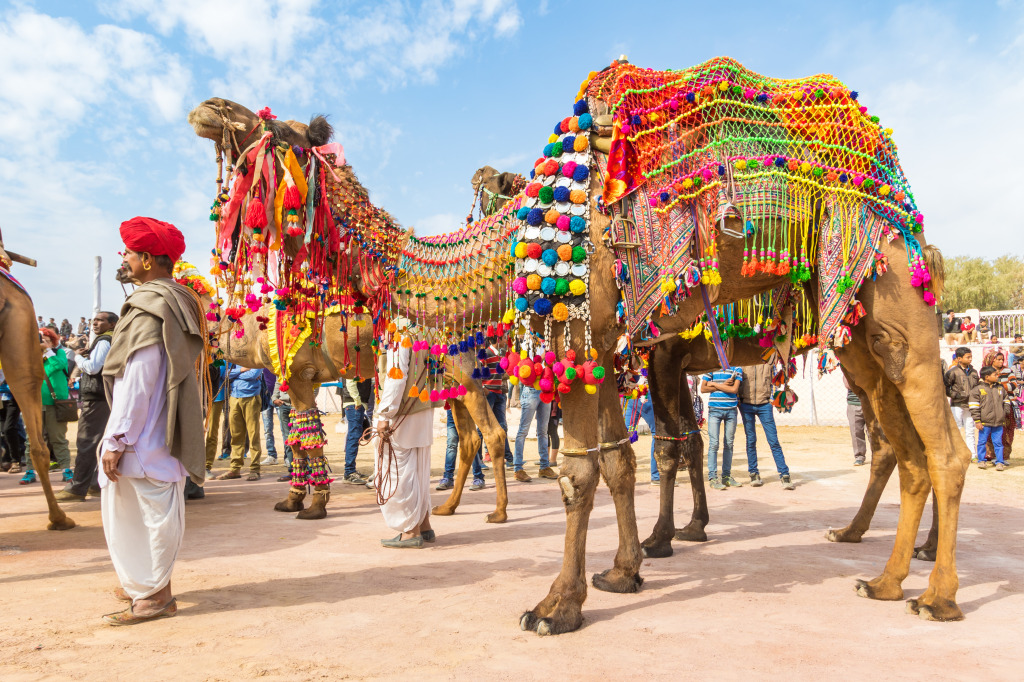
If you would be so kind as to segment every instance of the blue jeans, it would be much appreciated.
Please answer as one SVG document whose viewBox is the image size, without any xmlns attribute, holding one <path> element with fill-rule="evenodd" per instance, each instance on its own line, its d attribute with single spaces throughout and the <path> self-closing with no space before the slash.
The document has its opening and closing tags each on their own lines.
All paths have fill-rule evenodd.
<svg viewBox="0 0 1024 682">
<path fill-rule="evenodd" d="M 655 421 L 652 402 L 649 397 L 640 402 L 640 416 L 649 427 L 652 437 L 650 452 L 650 459 L 651 481 L 660 481 L 660 475 L 654 453 L 655 451 L 655 443 L 653 437 L 655 434 Z M 632 399 L 628 401 L 626 418 L 627 424 L 631 424 L 633 420 L 638 400 Z"/>
<path fill-rule="evenodd" d="M 762 405 L 753 405 L 740 403 L 739 409 L 743 422 L 746 438 L 746 448 L 748 463 L 748 472 L 752 475 L 759 473 L 757 461 L 755 424 L 755 417 L 760 420 L 763 429 L 775 462 L 779 476 L 787 476 L 789 472 L 778 437 L 773 415 L 773 406 L 769 403 Z"/>
<path fill-rule="evenodd" d="M 732 463 L 734 438 L 737 421 L 737 408 L 724 409 L 711 407 L 708 411 L 708 452 L 707 456 L 708 464 L 708 480 L 717 479 L 717 455 L 719 443 L 720 427 L 724 426 L 724 440 L 722 452 L 722 477 L 730 476 Z"/>
<path fill-rule="evenodd" d="M 273 407 L 267 407 L 261 412 L 265 435 L 266 450 L 267 456 L 276 460 L 278 456 L 275 443 L 274 430 L 274 411 Z"/>
<path fill-rule="evenodd" d="M 506 434 L 504 459 L 509 463 L 513 463 L 513 454 L 507 436 L 507 421 L 506 417 L 507 395 L 503 392 L 496 393 L 487 391 L 486 396 L 488 404 L 499 425 Z"/>
<path fill-rule="evenodd" d="M 979 462 L 984 462 L 986 455 L 985 443 L 991 439 L 997 463 L 1004 463 L 1004 452 L 1002 440 L 1004 426 L 986 426 L 981 427 L 978 437 L 977 450 L 977 458 Z"/>
<path fill-rule="evenodd" d="M 549 468 L 549 459 L 548 423 L 550 419 L 551 405 L 540 400 L 540 391 L 523 385 L 520 396 L 521 416 L 515 443 L 514 470 L 519 472 L 523 467 L 523 456 L 526 438 L 532 421 L 536 418 L 540 468 Z"/>
<path fill-rule="evenodd" d="M 447 417 L 447 436 L 445 465 L 443 478 L 451 482 L 454 478 L 455 465 L 457 457 L 459 444 L 459 438 L 451 411 L 449 411 Z M 473 461 L 473 475 L 474 479 L 484 479 L 482 467 L 480 451 L 478 451 Z"/>
<path fill-rule="evenodd" d="M 290 434 L 290 415 L 291 407 L 288 403 L 272 407 L 276 412 L 282 436 L 282 440 L 283 444 L 287 442 Z M 286 463 L 290 464 L 293 456 L 291 447 L 285 445 L 283 447 L 285 454 L 284 458 Z"/>
<path fill-rule="evenodd" d="M 365 422 L 366 412 L 364 406 L 347 405 L 344 410 L 347 426 L 345 450 L 345 458 L 344 477 L 348 476 L 356 471 L 355 465 L 359 446 L 359 441 L 365 429 Z"/>
</svg>

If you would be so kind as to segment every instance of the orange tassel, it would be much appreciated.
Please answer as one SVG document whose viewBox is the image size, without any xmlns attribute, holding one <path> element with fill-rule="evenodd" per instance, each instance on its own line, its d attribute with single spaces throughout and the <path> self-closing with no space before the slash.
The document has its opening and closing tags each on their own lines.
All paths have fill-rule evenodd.
<svg viewBox="0 0 1024 682">
<path fill-rule="evenodd" d="M 418 387 L 414 385 L 410 389 L 408 397 L 412 398 L 416 398 L 419 397 L 419 391 Z"/>
<path fill-rule="evenodd" d="M 413 344 L 410 337 L 406 336 L 402 340 L 401 344 L 403 348 L 410 348 L 414 345 Z"/>
</svg>

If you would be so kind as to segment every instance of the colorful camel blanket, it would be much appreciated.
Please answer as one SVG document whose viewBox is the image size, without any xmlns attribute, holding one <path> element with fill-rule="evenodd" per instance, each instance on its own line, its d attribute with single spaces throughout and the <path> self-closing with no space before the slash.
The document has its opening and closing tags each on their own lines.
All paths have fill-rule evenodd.
<svg viewBox="0 0 1024 682">
<path fill-rule="evenodd" d="M 28 296 L 30 296 L 25 288 L 17 279 L 13 277 L 9 270 L 5 268 L 0 267 L 0 273 L 9 281 L 20 290 Z"/>
</svg>

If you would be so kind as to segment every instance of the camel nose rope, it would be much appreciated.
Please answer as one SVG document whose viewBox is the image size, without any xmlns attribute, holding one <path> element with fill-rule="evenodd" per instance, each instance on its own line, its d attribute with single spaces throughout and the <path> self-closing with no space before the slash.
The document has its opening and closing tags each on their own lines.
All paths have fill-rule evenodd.
<svg viewBox="0 0 1024 682">
<path fill-rule="evenodd" d="M 392 441 L 392 436 L 406 416 L 402 415 L 391 425 L 386 427 L 382 430 L 372 427 L 365 429 L 360 438 L 360 444 L 368 444 L 372 439 L 377 438 L 377 460 L 374 473 L 374 484 L 378 505 L 382 506 L 391 499 L 397 491 L 399 474 L 397 466 L 397 459 Z M 391 477 L 394 469 L 394 478 Z"/>
</svg>

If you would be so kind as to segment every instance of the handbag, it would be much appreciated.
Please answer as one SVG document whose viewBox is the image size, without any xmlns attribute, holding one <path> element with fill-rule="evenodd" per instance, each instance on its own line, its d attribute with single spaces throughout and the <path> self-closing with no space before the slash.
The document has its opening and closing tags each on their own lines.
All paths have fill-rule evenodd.
<svg viewBox="0 0 1024 682">
<path fill-rule="evenodd" d="M 44 378 L 53 401 L 55 414 L 57 421 L 62 422 L 77 422 L 79 418 L 77 401 L 73 399 L 57 399 L 56 395 L 48 376 L 44 374 Z"/>
</svg>

